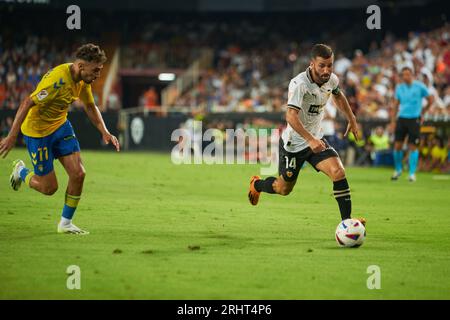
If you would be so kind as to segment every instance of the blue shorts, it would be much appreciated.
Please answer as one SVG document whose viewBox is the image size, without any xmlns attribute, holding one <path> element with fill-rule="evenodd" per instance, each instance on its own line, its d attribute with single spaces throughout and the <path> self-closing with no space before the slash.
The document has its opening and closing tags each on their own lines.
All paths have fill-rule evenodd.
<svg viewBox="0 0 450 320">
<path fill-rule="evenodd" d="M 75 152 L 80 152 L 80 147 L 72 126 L 68 119 L 63 125 L 50 135 L 40 138 L 31 137 L 24 135 L 24 139 L 34 168 L 34 173 L 39 176 L 43 176 L 53 171 L 53 161 L 60 157 L 69 155 Z"/>
</svg>

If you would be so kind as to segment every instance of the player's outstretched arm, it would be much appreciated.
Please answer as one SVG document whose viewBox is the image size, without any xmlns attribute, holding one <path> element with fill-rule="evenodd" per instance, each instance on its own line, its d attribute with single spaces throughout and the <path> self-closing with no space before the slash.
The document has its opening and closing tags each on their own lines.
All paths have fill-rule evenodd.
<svg viewBox="0 0 450 320">
<path fill-rule="evenodd" d="M 340 111 L 344 113 L 348 121 L 348 125 L 346 131 L 344 135 L 345 137 L 350 132 L 352 132 L 356 140 L 357 138 L 358 140 L 358 127 L 355 115 L 353 113 L 347 99 L 342 91 L 338 90 L 337 94 L 333 94 L 333 97 L 336 104 L 336 105 Z"/>
<path fill-rule="evenodd" d="M 20 105 L 16 114 L 13 124 L 9 133 L 7 137 L 0 141 L 0 155 L 5 159 L 9 152 L 15 145 L 21 126 L 31 107 L 35 105 L 34 101 L 31 98 L 27 97 Z"/>
<path fill-rule="evenodd" d="M 84 109 L 90 120 L 93 124 L 100 132 L 102 135 L 103 141 L 107 144 L 112 143 L 118 152 L 120 151 L 120 144 L 117 138 L 108 131 L 105 124 L 101 114 L 98 108 L 95 104 L 87 104 L 89 105 L 84 105 Z"/>
</svg>

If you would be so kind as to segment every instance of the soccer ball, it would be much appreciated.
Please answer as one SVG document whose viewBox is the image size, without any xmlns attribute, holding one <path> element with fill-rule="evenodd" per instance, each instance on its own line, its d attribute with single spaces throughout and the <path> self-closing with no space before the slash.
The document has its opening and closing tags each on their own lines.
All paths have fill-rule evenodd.
<svg viewBox="0 0 450 320">
<path fill-rule="evenodd" d="M 359 220 L 353 219 L 346 219 L 338 224 L 335 235 L 336 240 L 339 246 L 344 247 L 358 247 L 362 245 L 365 239 L 366 235 L 366 231 L 364 226 Z"/>
</svg>

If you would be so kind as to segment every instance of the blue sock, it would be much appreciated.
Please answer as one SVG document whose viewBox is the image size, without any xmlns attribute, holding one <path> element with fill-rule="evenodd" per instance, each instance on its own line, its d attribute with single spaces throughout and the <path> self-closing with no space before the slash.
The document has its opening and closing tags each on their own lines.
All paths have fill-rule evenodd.
<svg viewBox="0 0 450 320">
<path fill-rule="evenodd" d="M 21 171 L 19 172 L 21 180 L 24 182 L 25 182 L 26 177 L 30 171 L 30 170 L 24 167 L 23 167 Z"/>
<path fill-rule="evenodd" d="M 394 163 L 395 169 L 397 172 L 401 172 L 402 170 L 402 169 L 403 151 L 399 150 L 395 150 L 393 151 Z"/>
<path fill-rule="evenodd" d="M 409 158 L 409 175 L 411 175 L 415 174 L 417 168 L 419 157 L 419 151 L 417 150 L 413 151 L 410 151 Z"/>
<path fill-rule="evenodd" d="M 79 196 L 75 196 L 71 195 L 66 192 L 65 199 L 65 204 L 63 208 L 62 215 L 62 217 L 67 219 L 70 220 L 72 219 L 79 202 L 81 197 Z"/>
<path fill-rule="evenodd" d="M 62 214 L 62 218 L 63 217 L 70 220 L 72 219 L 76 209 L 77 208 L 71 207 L 65 204 L 63 208 Z"/>
</svg>

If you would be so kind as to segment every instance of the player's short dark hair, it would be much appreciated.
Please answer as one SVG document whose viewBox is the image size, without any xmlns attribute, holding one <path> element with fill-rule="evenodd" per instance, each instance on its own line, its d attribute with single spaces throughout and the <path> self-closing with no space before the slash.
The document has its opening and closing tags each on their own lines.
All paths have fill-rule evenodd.
<svg viewBox="0 0 450 320">
<path fill-rule="evenodd" d="M 412 67 L 410 66 L 403 66 L 400 71 L 401 73 L 406 70 L 409 70 L 413 75 L 414 73 L 414 71 Z"/>
<path fill-rule="evenodd" d="M 83 45 L 76 50 L 75 57 L 78 59 L 83 60 L 89 62 L 102 63 L 106 62 L 107 58 L 105 52 L 98 46 L 91 43 L 90 43 Z"/>
<path fill-rule="evenodd" d="M 328 46 L 324 44 L 316 44 L 312 47 L 311 54 L 311 59 L 315 59 L 316 57 L 320 57 L 326 59 L 327 59 L 333 56 L 334 54 L 332 49 Z"/>
</svg>

